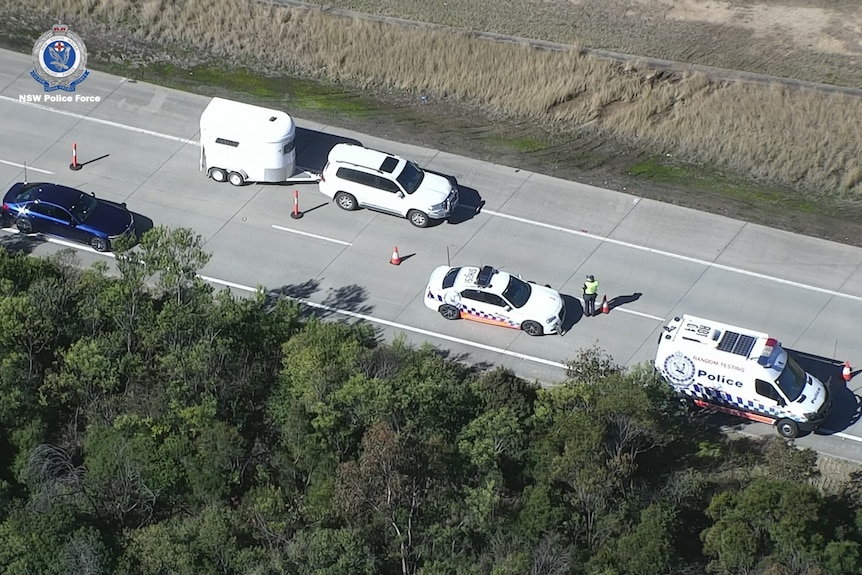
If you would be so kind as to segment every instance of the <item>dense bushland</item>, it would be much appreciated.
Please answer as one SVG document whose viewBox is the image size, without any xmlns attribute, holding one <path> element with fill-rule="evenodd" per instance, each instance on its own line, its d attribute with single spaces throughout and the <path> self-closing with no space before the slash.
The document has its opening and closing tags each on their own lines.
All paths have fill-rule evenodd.
<svg viewBox="0 0 862 575">
<path fill-rule="evenodd" d="M 50 260 L 0 253 L 0 574 L 293 574 L 648 575 L 668 573 L 849 574 L 862 572 L 862 496 L 856 486 L 827 491 L 820 488 L 815 455 L 775 439 L 764 443 L 727 440 L 685 412 L 649 369 L 623 370 L 598 350 L 585 350 L 571 363 L 567 382 L 545 390 L 502 369 L 482 371 L 451 361 L 435 348 L 382 343 L 370 326 L 318 321 L 292 302 L 264 295 L 241 300 L 201 282 L 194 273 L 209 260 L 192 231 L 157 228 L 146 235 L 140 249 L 117 256 L 118 275 L 102 266 L 81 270 L 67 253 Z"/>
</svg>

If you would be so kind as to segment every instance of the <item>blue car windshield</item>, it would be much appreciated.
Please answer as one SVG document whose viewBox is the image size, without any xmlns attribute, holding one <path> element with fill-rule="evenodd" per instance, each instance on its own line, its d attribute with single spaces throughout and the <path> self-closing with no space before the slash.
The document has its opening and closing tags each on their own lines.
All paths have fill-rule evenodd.
<svg viewBox="0 0 862 575">
<path fill-rule="evenodd" d="M 21 203 L 31 201 L 33 200 L 33 191 L 39 188 L 41 184 L 37 183 L 31 183 L 26 185 L 20 190 L 15 198 L 15 201 Z"/>
<path fill-rule="evenodd" d="M 523 281 L 514 276 L 510 276 L 509 282 L 502 295 L 510 303 L 516 308 L 521 308 L 526 304 L 530 297 L 532 289 L 529 283 Z"/>
<path fill-rule="evenodd" d="M 82 193 L 80 196 L 71 207 L 70 211 L 78 222 L 82 223 L 94 212 L 98 205 L 98 201 L 94 197 Z"/>
</svg>

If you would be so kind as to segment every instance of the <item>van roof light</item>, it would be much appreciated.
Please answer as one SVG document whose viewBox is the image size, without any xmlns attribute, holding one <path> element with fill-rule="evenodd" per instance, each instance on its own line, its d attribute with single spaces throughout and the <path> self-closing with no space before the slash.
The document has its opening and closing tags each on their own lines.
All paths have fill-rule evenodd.
<svg viewBox="0 0 862 575">
<path fill-rule="evenodd" d="M 758 359 L 758 363 L 766 367 L 771 367 L 772 364 L 771 359 L 773 353 L 776 347 L 780 346 L 780 344 L 776 339 L 772 338 L 768 338 L 765 343 L 763 351 Z"/>
</svg>

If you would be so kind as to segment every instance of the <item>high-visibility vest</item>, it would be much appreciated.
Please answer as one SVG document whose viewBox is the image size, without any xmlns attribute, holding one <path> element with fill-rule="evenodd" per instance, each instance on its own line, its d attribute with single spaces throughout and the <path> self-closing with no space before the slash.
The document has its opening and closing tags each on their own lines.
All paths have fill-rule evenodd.
<svg viewBox="0 0 862 575">
<path fill-rule="evenodd" d="M 593 295 L 597 294 L 599 283 L 598 281 L 587 281 L 584 285 L 584 293 L 588 295 Z"/>
</svg>

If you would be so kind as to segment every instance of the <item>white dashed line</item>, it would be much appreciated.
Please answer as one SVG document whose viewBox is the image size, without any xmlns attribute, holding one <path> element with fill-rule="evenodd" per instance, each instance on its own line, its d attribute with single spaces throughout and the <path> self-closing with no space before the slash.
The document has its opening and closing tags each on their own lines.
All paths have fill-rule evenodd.
<svg viewBox="0 0 862 575">
<path fill-rule="evenodd" d="M 321 240 L 346 246 L 351 246 L 351 243 L 311 233 L 288 228 L 276 225 L 273 224 L 271 227 L 278 230 L 296 234 L 305 236 Z"/>
<path fill-rule="evenodd" d="M 33 167 L 28 165 L 4 160 L 0 160 L 0 164 L 2 164 L 19 168 L 26 168 L 27 171 L 32 171 L 44 174 L 52 175 L 55 173 L 50 171 Z"/>
</svg>

